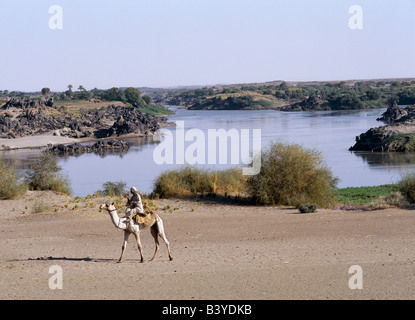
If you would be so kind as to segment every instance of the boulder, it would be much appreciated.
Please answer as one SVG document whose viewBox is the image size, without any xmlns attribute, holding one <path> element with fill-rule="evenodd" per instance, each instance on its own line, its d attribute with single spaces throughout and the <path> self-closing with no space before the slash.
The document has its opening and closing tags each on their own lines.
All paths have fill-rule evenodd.
<svg viewBox="0 0 415 320">
<path fill-rule="evenodd" d="M 377 120 L 388 124 L 387 125 L 375 128 L 372 128 L 356 137 L 356 143 L 348 150 L 355 151 L 369 151 L 392 152 L 404 152 L 415 151 L 413 143 L 415 135 L 415 105 L 408 106 L 405 108 L 400 108 L 395 102 Z"/>
<path fill-rule="evenodd" d="M 84 111 L 79 118 L 75 118 L 66 112 L 52 116 L 50 112 L 45 112 L 47 108 L 53 105 L 53 100 L 35 100 L 27 98 L 12 98 L 1 108 L 16 110 L 21 110 L 13 117 L 6 113 L 0 115 L 0 138 L 19 137 L 27 135 L 40 134 L 52 131 L 54 135 L 66 136 L 77 138 L 94 136 L 100 138 L 134 133 L 135 134 L 149 134 L 153 133 L 166 123 L 167 119 L 163 117 L 157 117 L 147 114 L 142 113 L 138 109 L 112 105 L 98 110 Z"/>
<path fill-rule="evenodd" d="M 53 146 L 49 146 L 48 150 L 54 153 L 70 154 L 74 154 L 91 153 L 91 152 L 98 153 L 102 153 L 108 151 L 127 151 L 129 147 L 128 143 L 124 141 L 115 139 L 113 140 L 100 140 L 92 144 L 82 144 L 78 143 L 68 144 L 67 145 L 61 144 Z"/>
</svg>

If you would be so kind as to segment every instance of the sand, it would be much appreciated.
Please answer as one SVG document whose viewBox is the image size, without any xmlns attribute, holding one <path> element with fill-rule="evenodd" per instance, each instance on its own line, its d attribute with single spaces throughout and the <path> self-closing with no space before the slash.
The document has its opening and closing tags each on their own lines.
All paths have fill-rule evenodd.
<svg viewBox="0 0 415 320">
<path fill-rule="evenodd" d="M 106 139 L 114 139 L 114 137 L 102 138 L 89 137 L 79 138 L 72 138 L 63 136 L 55 135 L 53 131 L 40 135 L 27 136 L 11 139 L 0 139 L 0 150 L 21 149 L 33 149 L 46 147 L 50 145 L 66 144 L 81 143 L 93 143 L 99 140 Z M 131 133 L 118 136 L 117 135 L 117 139 L 121 139 L 142 138 L 147 136 L 140 133 Z"/>
<path fill-rule="evenodd" d="M 52 132 L 41 135 L 28 136 L 11 139 L 0 139 L 0 149 L 5 148 L 19 149 L 26 148 L 35 148 L 46 147 L 50 144 L 54 145 L 61 144 L 66 144 L 78 142 L 82 139 L 78 139 L 60 136 L 55 136 Z"/>
<path fill-rule="evenodd" d="M 81 200 L 68 198 L 52 192 L 30 192 L 21 200 L 0 200 L 0 242 L 1 246 L 0 277 L 0 299 L 241 299 L 415 299 L 415 211 L 411 209 L 392 209 L 373 211 L 320 210 L 311 214 L 300 214 L 293 208 L 239 206 L 232 203 L 199 202 L 190 200 L 156 200 L 172 250 L 174 260 L 169 262 L 166 248 L 163 243 L 155 261 L 149 262 L 154 250 L 154 242 L 148 230 L 142 231 L 142 241 L 146 262 L 138 263 L 139 254 L 132 236 L 122 264 L 117 264 L 121 249 L 123 234 L 113 226 L 107 213 L 98 211 L 97 205 L 106 199 Z M 349 268 L 355 265 L 361 266 L 363 289 L 349 289 L 349 279 L 358 274 L 349 274 Z M 48 280 L 57 274 L 51 268 L 56 265 L 62 270 L 62 289 L 50 289 Z M 36 203 L 49 204 L 49 212 L 31 213 Z"/>
</svg>

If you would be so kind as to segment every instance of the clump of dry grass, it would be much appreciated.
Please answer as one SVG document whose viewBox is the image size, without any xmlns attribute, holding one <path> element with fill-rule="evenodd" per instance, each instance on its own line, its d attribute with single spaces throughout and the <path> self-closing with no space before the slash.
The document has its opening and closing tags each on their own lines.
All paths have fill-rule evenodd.
<svg viewBox="0 0 415 320">
<path fill-rule="evenodd" d="M 17 172 L 13 169 L 11 165 L 2 159 L 0 159 L 0 198 L 7 199 L 14 199 L 24 195 L 27 190 L 27 186 L 23 180 L 19 176 Z"/>
<path fill-rule="evenodd" d="M 160 198 L 183 197 L 189 196 L 201 193 L 212 194 L 223 194 L 238 193 L 242 191 L 245 186 L 245 178 L 243 175 L 241 170 L 235 168 L 221 171 L 214 171 L 187 166 L 176 170 L 166 171 L 159 175 L 155 183 L 153 194 L 159 196 Z"/>
<path fill-rule="evenodd" d="M 415 174 L 408 174 L 404 176 L 403 176 L 401 180 L 398 183 L 398 188 L 401 193 L 409 203 L 415 203 Z"/>
<path fill-rule="evenodd" d="M 406 206 L 409 204 L 405 197 L 399 192 L 391 192 L 390 194 L 383 196 L 381 196 L 376 200 L 366 205 L 366 210 L 380 210 L 384 209 L 398 207 L 396 208 L 401 208 Z"/>
<path fill-rule="evenodd" d="M 47 212 L 52 211 L 52 209 L 50 205 L 46 203 L 42 202 L 36 202 L 33 206 L 31 211 L 32 213 L 36 213 Z"/>
</svg>

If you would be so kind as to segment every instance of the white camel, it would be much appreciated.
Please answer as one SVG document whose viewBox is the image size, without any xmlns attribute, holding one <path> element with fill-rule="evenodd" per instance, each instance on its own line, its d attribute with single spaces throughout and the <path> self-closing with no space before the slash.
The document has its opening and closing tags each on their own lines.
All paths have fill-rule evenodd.
<svg viewBox="0 0 415 320">
<path fill-rule="evenodd" d="M 151 233 L 155 241 L 156 248 L 153 256 L 150 261 L 153 261 L 159 249 L 159 243 L 158 236 L 160 236 L 166 244 L 169 256 L 170 261 L 173 260 L 170 249 L 169 241 L 168 241 L 164 231 L 163 220 L 155 213 L 152 215 L 152 219 L 150 223 L 137 223 L 133 218 L 129 223 L 126 218 L 119 218 L 114 202 L 110 203 L 102 204 L 99 208 L 108 212 L 115 227 L 124 231 L 124 242 L 123 242 L 121 255 L 118 261 L 118 264 L 122 262 L 128 239 L 131 233 L 135 236 L 140 254 L 141 258 L 141 262 L 144 262 L 143 254 L 142 249 L 140 238 L 140 232 L 145 229 L 150 228 Z"/>
</svg>

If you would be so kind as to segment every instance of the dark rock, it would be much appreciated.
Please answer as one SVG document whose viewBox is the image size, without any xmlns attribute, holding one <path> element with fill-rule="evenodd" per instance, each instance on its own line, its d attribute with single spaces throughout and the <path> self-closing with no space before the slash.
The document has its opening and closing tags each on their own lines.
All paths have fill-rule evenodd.
<svg viewBox="0 0 415 320">
<path fill-rule="evenodd" d="M 415 124 L 415 105 L 411 105 L 404 108 L 400 108 L 396 103 L 394 105 L 390 107 L 382 114 L 380 118 L 376 119 L 379 121 L 382 121 L 388 124 L 400 123 L 401 124 Z"/>
<path fill-rule="evenodd" d="M 27 97 L 21 98 L 23 97 L 11 97 L 7 103 L 1 108 L 5 109 L 9 109 L 14 108 L 21 109 L 25 110 L 30 108 L 35 109 L 43 108 L 48 107 L 52 107 L 53 105 L 53 98 L 46 99 L 42 98 L 38 99 L 32 99 Z"/>
<path fill-rule="evenodd" d="M 100 140 L 94 143 L 86 145 L 84 144 L 77 143 L 65 145 L 61 144 L 53 146 L 49 146 L 48 150 L 54 153 L 74 154 L 89 153 L 91 152 L 100 153 L 107 151 L 124 151 L 128 150 L 129 146 L 127 142 L 120 140 Z"/>
<path fill-rule="evenodd" d="M 147 114 L 142 113 L 138 109 L 112 105 L 97 111 L 86 111 L 81 114 L 81 120 L 77 120 L 66 113 L 54 117 L 44 111 L 49 107 L 53 105 L 53 100 L 36 100 L 25 98 L 12 98 L 1 108 L 6 109 L 16 108 L 21 110 L 14 118 L 7 114 L 0 115 L 0 138 L 6 138 L 45 133 L 51 131 L 55 131 L 53 135 L 58 135 L 76 138 L 89 137 L 94 136 L 100 138 L 114 136 L 119 136 L 125 134 L 148 134 L 153 133 L 163 125 L 167 123 L 166 117 L 157 117 Z M 6 112 L 12 112 L 12 110 Z"/>
<path fill-rule="evenodd" d="M 356 144 L 348 150 L 355 151 L 369 151 L 392 152 L 401 152 L 414 151 L 412 146 L 415 130 L 415 105 L 412 105 L 405 108 L 401 108 L 395 103 L 394 105 L 389 107 L 377 120 L 387 123 L 388 125 L 370 129 L 356 138 Z"/>
<path fill-rule="evenodd" d="M 314 111 L 324 109 L 325 101 L 314 95 L 310 95 L 310 96 L 306 98 L 299 102 L 290 104 L 286 106 L 281 107 L 280 110 L 283 111 Z"/>
<path fill-rule="evenodd" d="M 372 128 L 366 132 L 356 137 L 356 144 L 349 149 L 351 151 L 383 151 L 385 142 L 397 132 L 390 130 L 387 125 L 382 127 Z"/>
</svg>

